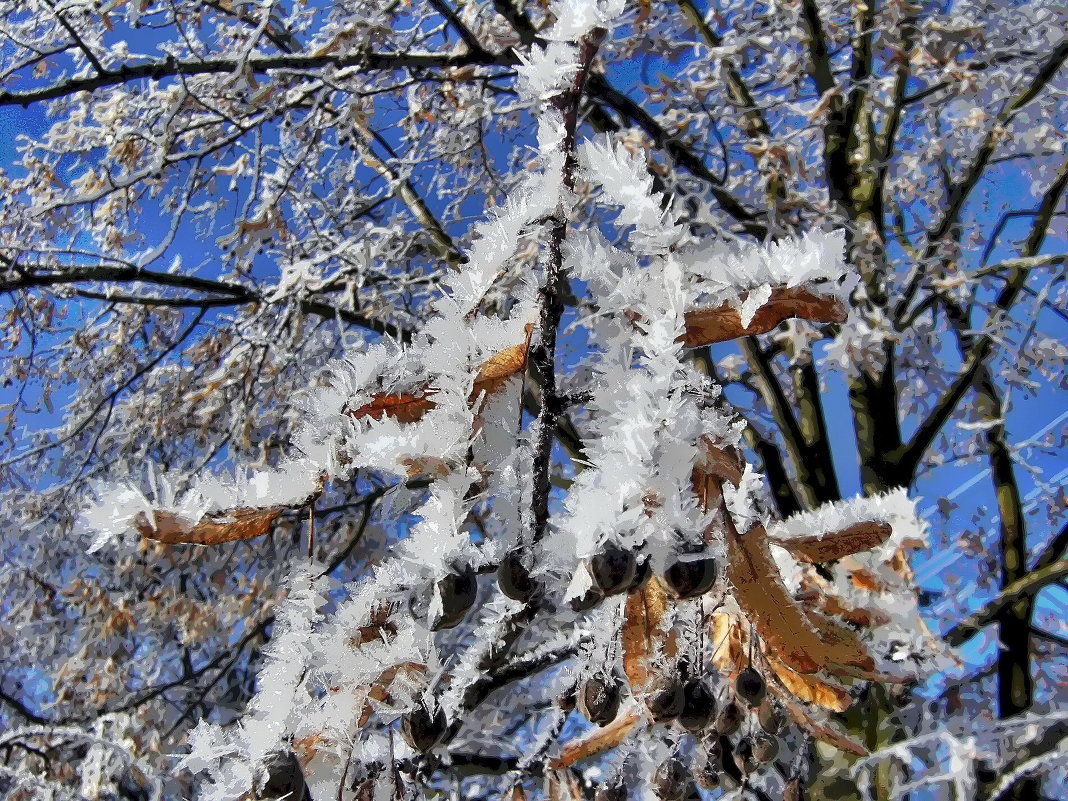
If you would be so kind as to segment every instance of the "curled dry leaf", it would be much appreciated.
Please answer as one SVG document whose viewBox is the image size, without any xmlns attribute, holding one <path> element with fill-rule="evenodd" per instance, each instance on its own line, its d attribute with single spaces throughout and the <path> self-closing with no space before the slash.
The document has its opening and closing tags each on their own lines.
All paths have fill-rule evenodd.
<svg viewBox="0 0 1068 801">
<path fill-rule="evenodd" d="M 744 336 L 766 333 L 787 319 L 796 317 L 819 323 L 844 322 L 847 316 L 845 306 L 835 298 L 821 295 L 803 287 L 773 287 L 770 298 L 756 313 L 748 326 L 743 326 L 738 310 L 728 303 L 709 309 L 699 309 L 685 313 L 686 332 L 681 339 L 685 348 L 691 348 L 733 340 Z"/>
<path fill-rule="evenodd" d="M 356 409 L 349 410 L 349 414 L 356 419 L 367 417 L 378 420 L 388 416 L 402 423 L 416 422 L 437 404 L 431 399 L 436 390 L 432 387 L 426 386 L 415 392 L 394 394 L 380 393 L 373 396 L 371 402 Z M 525 341 L 494 355 L 479 366 L 469 398 L 470 403 L 474 403 L 484 395 L 491 395 L 500 389 L 508 379 L 525 369 L 530 339 L 534 325 L 528 324 L 525 328 Z"/>
<path fill-rule="evenodd" d="M 814 673 L 822 667 L 822 642 L 803 609 L 791 596 L 780 575 L 769 548 L 763 525 L 755 525 L 744 536 L 740 535 L 728 516 L 725 522 L 728 564 L 726 573 L 734 596 L 746 617 L 752 622 L 767 645 L 787 665 L 800 673 Z"/>
<path fill-rule="evenodd" d="M 718 612 L 713 614 L 710 626 L 710 635 L 713 646 L 712 662 L 720 672 L 729 675 L 736 671 L 738 665 L 742 664 L 747 652 L 744 626 L 735 616 L 727 613 Z"/>
<path fill-rule="evenodd" d="M 786 666 L 799 673 L 811 674 L 823 669 L 839 675 L 855 675 L 857 671 L 874 671 L 874 660 L 853 632 L 817 612 L 811 611 L 793 597 L 783 581 L 770 549 L 768 536 L 762 523 L 753 524 L 744 534 L 739 532 L 723 499 L 717 470 L 733 462 L 724 459 L 724 454 L 705 442 L 706 458 L 693 470 L 694 490 L 707 509 L 712 499 L 717 499 L 727 548 L 727 576 L 733 595 L 745 617 L 754 624 L 765 644 Z M 863 535 L 869 539 L 882 537 L 883 531 Z M 852 534 L 847 540 L 854 542 Z"/>
<path fill-rule="evenodd" d="M 550 762 L 550 768 L 555 769 L 567 768 L 579 761 L 605 752 L 621 744 L 636 726 L 642 717 L 637 706 L 631 705 L 606 726 L 593 729 L 585 735 L 569 742 L 563 749 L 560 755 Z"/>
<path fill-rule="evenodd" d="M 888 540 L 893 530 L 887 523 L 871 522 L 860 522 L 839 531 L 800 537 L 772 537 L 771 541 L 787 550 L 797 560 L 810 563 L 828 562 L 877 547 Z"/>
<path fill-rule="evenodd" d="M 667 633 L 661 625 L 667 606 L 667 594 L 660 580 L 654 575 L 641 589 L 630 594 L 627 598 L 621 635 L 622 639 L 624 670 L 635 693 L 645 688 L 649 683 L 651 662 L 658 644 L 662 642 Z"/>
<path fill-rule="evenodd" d="M 852 697 L 844 687 L 839 684 L 812 674 L 802 674 L 792 670 L 772 655 L 766 654 L 768 663 L 776 677 L 790 694 L 795 698 L 833 712 L 844 712 L 852 703 Z"/>
<path fill-rule="evenodd" d="M 151 522 L 145 513 L 138 513 L 132 524 L 144 538 L 170 544 L 215 545 L 234 541 L 251 539 L 267 533 L 271 524 L 286 507 L 275 506 L 261 509 L 242 508 L 204 517 L 195 524 L 167 511 L 153 510 Z"/>
</svg>

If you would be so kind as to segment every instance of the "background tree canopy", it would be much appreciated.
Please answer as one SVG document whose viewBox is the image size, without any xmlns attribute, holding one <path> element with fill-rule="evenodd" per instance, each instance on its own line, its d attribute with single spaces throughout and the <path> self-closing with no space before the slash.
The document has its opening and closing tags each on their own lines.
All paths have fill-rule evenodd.
<svg viewBox="0 0 1068 801">
<path fill-rule="evenodd" d="M 0 0 L 0 184 L 0 589 L 0 789 L 11 798 L 419 797 L 450 792 L 466 798 L 704 796 L 1030 798 L 1064 780 L 1066 547 L 1063 392 L 1065 371 L 1068 10 L 1062 2 L 638 1 Z"/>
</svg>

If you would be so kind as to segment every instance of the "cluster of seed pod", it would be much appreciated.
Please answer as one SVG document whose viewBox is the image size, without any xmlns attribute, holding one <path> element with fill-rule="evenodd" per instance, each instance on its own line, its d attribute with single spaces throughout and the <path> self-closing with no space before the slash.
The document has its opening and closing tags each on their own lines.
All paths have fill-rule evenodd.
<svg viewBox="0 0 1068 801">
<path fill-rule="evenodd" d="M 610 545 L 589 559 L 587 567 L 592 583 L 584 596 L 570 600 L 570 608 L 576 612 L 586 611 L 598 605 L 604 598 L 638 590 L 643 586 L 651 574 L 651 564 L 649 558 L 641 559 L 636 552 Z M 712 557 L 699 555 L 688 558 L 677 558 L 666 567 L 663 576 L 664 585 L 676 599 L 683 600 L 697 597 L 707 592 L 714 586 L 719 574 L 718 566 Z M 502 593 L 511 598 L 525 602 L 531 598 L 537 587 L 524 553 L 512 552 L 505 556 L 498 567 L 497 578 Z"/>
</svg>

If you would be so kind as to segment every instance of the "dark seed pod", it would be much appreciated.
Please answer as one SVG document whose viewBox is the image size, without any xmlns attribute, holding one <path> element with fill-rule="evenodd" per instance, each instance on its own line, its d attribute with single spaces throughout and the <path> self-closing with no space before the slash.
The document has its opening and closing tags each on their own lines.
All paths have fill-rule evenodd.
<svg viewBox="0 0 1068 801">
<path fill-rule="evenodd" d="M 665 570 L 664 577 L 665 584 L 673 596 L 679 599 L 688 599 L 697 597 L 709 591 L 715 583 L 718 573 L 717 565 L 714 559 L 709 557 L 689 560 L 676 560 Z"/>
<path fill-rule="evenodd" d="M 649 558 L 644 559 L 646 560 L 636 563 L 635 574 L 628 588 L 628 592 L 634 592 L 642 588 L 648 580 L 651 575 L 651 562 Z"/>
<path fill-rule="evenodd" d="M 757 764 L 753 754 L 753 746 L 751 740 L 747 737 L 742 737 L 734 747 L 734 761 L 739 770 L 743 775 L 747 775 L 753 772 L 756 768 Z"/>
<path fill-rule="evenodd" d="M 683 801 L 687 796 L 691 783 L 686 768 L 678 758 L 671 758 L 661 766 L 657 771 L 655 779 L 657 794 L 661 801 Z"/>
<path fill-rule="evenodd" d="M 785 726 L 785 719 L 782 712 L 769 699 L 765 698 L 758 708 L 757 713 L 759 723 L 762 729 L 769 734 L 774 735 L 779 734 Z"/>
<path fill-rule="evenodd" d="M 591 558 L 589 564 L 589 571 L 597 587 L 607 596 L 617 594 L 625 591 L 629 588 L 635 577 L 637 566 L 635 555 L 631 552 L 610 545 L 605 550 Z"/>
<path fill-rule="evenodd" d="M 586 611 L 595 607 L 604 599 L 604 595 L 597 586 L 592 585 L 583 596 L 571 599 L 568 603 L 573 612 L 581 612 Z"/>
<path fill-rule="evenodd" d="M 581 713 L 593 723 L 599 726 L 605 726 L 615 719 L 622 701 L 622 688 L 619 682 L 613 677 L 603 676 L 593 676 L 584 683 L 577 695 L 577 705 Z"/>
<path fill-rule="evenodd" d="M 715 721 L 714 727 L 716 731 L 720 736 L 727 737 L 732 735 L 740 729 L 744 715 L 741 709 L 735 702 L 731 701 L 726 704 L 720 712 Z"/>
<path fill-rule="evenodd" d="M 309 795 L 300 763 L 294 752 L 288 750 L 272 752 L 264 762 L 264 776 L 262 788 L 257 797 L 265 801 L 286 797 L 288 801 L 311 801 Z"/>
<path fill-rule="evenodd" d="M 718 741 L 714 740 L 709 742 L 695 762 L 694 771 L 694 777 L 697 783 L 703 788 L 709 790 L 717 789 L 721 783 L 722 761 L 722 753 Z"/>
<path fill-rule="evenodd" d="M 754 737 L 753 746 L 753 757 L 759 764 L 768 764 L 774 761 L 778 755 L 780 749 L 779 740 L 775 737 L 766 733 L 759 733 Z"/>
<path fill-rule="evenodd" d="M 474 604 L 476 600 L 478 587 L 475 572 L 468 566 L 464 570 L 449 574 L 438 582 L 437 587 L 442 599 L 442 611 L 436 620 L 431 622 L 431 629 L 435 631 L 452 628 L 460 623 Z"/>
<path fill-rule="evenodd" d="M 662 722 L 674 719 L 683 711 L 685 699 L 683 683 L 676 677 L 667 680 L 666 684 L 647 697 L 646 703 L 651 715 L 656 722 Z"/>
<path fill-rule="evenodd" d="M 443 711 L 439 707 L 432 713 L 423 705 L 401 715 L 400 732 L 405 741 L 415 750 L 419 752 L 427 752 L 440 742 L 447 730 L 448 723 Z"/>
<path fill-rule="evenodd" d="M 765 681 L 758 671 L 750 666 L 740 672 L 735 683 L 735 688 L 737 695 L 751 706 L 759 706 L 766 696 L 766 685 Z"/>
<path fill-rule="evenodd" d="M 498 583 L 502 592 L 508 597 L 523 602 L 529 600 L 535 590 L 535 583 L 530 574 L 529 569 L 524 565 L 519 553 L 512 552 L 506 555 L 500 563 L 497 573 Z"/>
<path fill-rule="evenodd" d="M 680 723 L 688 730 L 694 733 L 701 733 L 709 726 L 716 716 L 716 703 L 714 695 L 706 682 L 700 679 L 694 678 L 685 682 L 683 690 L 684 698 L 683 709 L 679 716 Z"/>
</svg>

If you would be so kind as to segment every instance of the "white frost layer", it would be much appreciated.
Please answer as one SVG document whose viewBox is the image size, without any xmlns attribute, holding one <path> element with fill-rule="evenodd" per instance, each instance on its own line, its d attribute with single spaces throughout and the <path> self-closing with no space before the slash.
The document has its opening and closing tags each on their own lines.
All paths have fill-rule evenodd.
<svg viewBox="0 0 1068 801">
<path fill-rule="evenodd" d="M 746 325 L 770 296 L 772 288 L 804 286 L 813 293 L 846 302 L 859 281 L 858 273 L 845 261 L 845 235 L 843 231 L 812 230 L 797 238 L 785 238 L 768 245 L 758 245 L 742 241 L 712 240 L 685 250 L 678 255 L 691 279 L 688 289 L 688 300 L 691 307 L 713 308 L 726 302 L 738 310 Z"/>
</svg>

